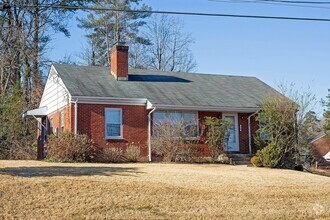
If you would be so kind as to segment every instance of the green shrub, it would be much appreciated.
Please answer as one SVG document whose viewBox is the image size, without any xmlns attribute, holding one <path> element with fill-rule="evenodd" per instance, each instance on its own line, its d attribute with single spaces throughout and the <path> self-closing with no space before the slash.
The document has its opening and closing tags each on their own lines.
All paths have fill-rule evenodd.
<svg viewBox="0 0 330 220">
<path fill-rule="evenodd" d="M 88 137 L 87 135 L 83 135 L 79 134 L 75 135 L 69 132 L 65 132 L 57 137 L 55 136 L 49 136 L 47 144 L 47 154 L 46 158 L 51 161 L 66 162 L 83 162 L 90 161 L 92 156 L 93 143 Z"/>
<path fill-rule="evenodd" d="M 272 144 L 268 144 L 267 146 L 260 150 L 258 150 L 257 155 L 259 159 L 260 164 L 261 164 L 266 167 L 277 167 L 280 163 L 282 159 L 282 153 L 281 148 L 271 143 Z"/>
<path fill-rule="evenodd" d="M 209 148 L 211 158 L 215 163 L 218 159 L 219 155 L 223 153 L 224 151 L 229 138 L 230 133 L 229 132 L 231 124 L 232 123 L 225 119 L 221 119 L 214 117 L 205 117 L 205 124 L 207 127 L 207 135 L 205 143 L 207 143 Z"/>
</svg>

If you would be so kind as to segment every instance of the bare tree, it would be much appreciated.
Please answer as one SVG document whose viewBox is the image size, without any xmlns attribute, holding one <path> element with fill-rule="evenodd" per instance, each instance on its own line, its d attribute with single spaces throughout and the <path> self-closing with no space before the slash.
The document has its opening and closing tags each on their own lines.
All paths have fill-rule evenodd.
<svg viewBox="0 0 330 220">
<path fill-rule="evenodd" d="M 314 111 L 318 102 L 314 93 L 309 89 L 295 89 L 295 84 L 293 83 L 287 84 L 289 83 L 282 83 L 278 86 L 281 93 L 288 97 L 298 105 L 296 113 L 296 128 L 297 132 L 296 141 L 296 153 L 297 151 L 296 157 L 302 156 L 306 156 L 310 158 L 312 154 L 311 145 L 310 141 L 315 134 L 321 130 L 318 121 L 317 117 L 317 113 Z"/>
<path fill-rule="evenodd" d="M 174 161 L 177 155 L 182 149 L 184 145 L 185 139 L 184 135 L 185 129 L 184 123 L 181 121 L 173 121 L 169 119 L 159 122 L 154 125 L 152 139 L 152 149 L 155 154 L 163 156 L 163 161 L 168 161 L 166 162 Z"/>
<path fill-rule="evenodd" d="M 326 108 L 323 115 L 325 120 L 324 119 L 324 123 L 323 128 L 326 133 L 328 133 L 330 130 L 330 89 L 328 89 L 328 95 L 326 96 L 327 100 L 324 100 L 323 103 L 325 108 Z"/>
<path fill-rule="evenodd" d="M 146 37 L 151 41 L 151 45 L 147 47 L 148 51 L 148 67 L 152 69 L 164 71 L 185 72 L 189 72 L 194 71 L 197 65 L 193 57 L 190 47 L 194 42 L 189 33 L 185 33 L 182 31 L 184 26 L 182 21 L 173 17 L 166 15 L 159 16 L 155 15 L 147 26 Z"/>
</svg>

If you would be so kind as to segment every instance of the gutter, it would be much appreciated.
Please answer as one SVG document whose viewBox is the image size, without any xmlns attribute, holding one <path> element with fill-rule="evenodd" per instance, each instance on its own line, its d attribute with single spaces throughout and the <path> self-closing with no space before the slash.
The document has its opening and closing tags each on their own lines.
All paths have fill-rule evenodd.
<svg viewBox="0 0 330 220">
<path fill-rule="evenodd" d="M 148 159 L 150 163 L 151 161 L 151 115 L 156 109 L 156 107 L 152 107 L 154 108 L 148 113 Z"/>
<path fill-rule="evenodd" d="M 252 145 L 251 141 L 252 143 L 251 138 L 251 117 L 255 115 L 260 111 L 258 110 L 252 114 L 248 116 L 248 133 L 249 149 L 249 154 L 252 154 Z"/>
<path fill-rule="evenodd" d="M 189 106 L 169 105 L 156 105 L 157 109 L 162 110 L 181 110 L 200 111 L 204 111 L 223 112 L 236 112 L 247 113 L 260 110 L 260 108 L 250 107 L 241 107 L 219 106 Z"/>
<path fill-rule="evenodd" d="M 78 100 L 80 99 L 76 98 L 75 103 L 75 112 L 74 127 L 74 134 L 77 135 L 77 119 L 78 115 L 77 117 L 78 109 Z"/>
</svg>

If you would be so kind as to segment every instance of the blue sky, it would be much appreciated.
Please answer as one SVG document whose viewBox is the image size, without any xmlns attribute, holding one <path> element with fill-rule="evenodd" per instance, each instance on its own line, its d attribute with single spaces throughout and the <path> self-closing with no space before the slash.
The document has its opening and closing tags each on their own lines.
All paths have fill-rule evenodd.
<svg viewBox="0 0 330 220">
<path fill-rule="evenodd" d="M 188 16 L 176 16 L 183 20 L 185 27 L 184 31 L 190 33 L 195 40 L 192 50 L 198 65 L 197 72 L 236 75 L 255 76 L 274 87 L 283 81 L 295 83 L 297 89 L 305 89 L 310 88 L 316 95 L 318 99 L 324 99 L 330 86 L 330 22 L 319 22 L 276 20 L 266 20 L 235 18 Z M 280 16 L 330 18 L 330 4 L 328 9 L 321 9 L 263 4 L 239 3 L 222 3 L 205 0 L 144 0 L 143 2 L 150 6 L 155 10 L 183 11 L 194 12 Z M 69 23 L 71 37 L 67 38 L 60 34 L 56 34 L 47 55 L 50 60 L 59 60 L 65 55 L 71 55 L 74 59 L 85 43 L 85 31 L 77 28 L 76 18 L 72 18 Z M 315 110 L 320 113 L 322 109 L 320 104 Z"/>
</svg>

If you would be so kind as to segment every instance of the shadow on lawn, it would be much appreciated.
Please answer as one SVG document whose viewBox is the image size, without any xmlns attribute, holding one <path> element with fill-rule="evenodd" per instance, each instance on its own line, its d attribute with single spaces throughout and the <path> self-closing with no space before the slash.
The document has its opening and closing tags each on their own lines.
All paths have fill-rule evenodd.
<svg viewBox="0 0 330 220">
<path fill-rule="evenodd" d="M 41 177 L 64 176 L 92 176 L 96 175 L 103 176 L 111 176 L 116 175 L 129 176 L 133 176 L 143 172 L 138 172 L 138 168 L 128 167 L 84 167 L 62 166 L 40 166 L 38 167 L 14 167 L 0 168 L 0 174 L 15 176 L 26 177 Z"/>
</svg>

